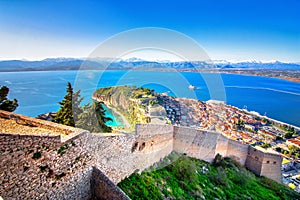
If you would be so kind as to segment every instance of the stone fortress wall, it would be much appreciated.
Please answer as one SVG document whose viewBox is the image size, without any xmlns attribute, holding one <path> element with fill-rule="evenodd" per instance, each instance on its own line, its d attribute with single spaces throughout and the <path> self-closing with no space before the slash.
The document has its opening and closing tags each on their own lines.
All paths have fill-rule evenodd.
<svg viewBox="0 0 300 200">
<path fill-rule="evenodd" d="M 157 126 L 141 125 L 136 127 L 136 134 L 108 134 L 90 133 L 84 130 L 30 118 L 32 124 L 45 123 L 50 126 L 52 125 L 51 129 L 68 130 L 68 133 L 73 136 L 62 137 L 61 135 L 47 135 L 48 133 L 36 135 L 34 133 L 22 134 L 14 134 L 0 133 L 0 196 L 5 199 L 89 199 L 93 198 L 98 199 L 100 195 L 104 199 L 110 199 L 110 196 L 104 195 L 118 194 L 124 198 L 123 192 L 115 185 L 123 179 L 136 171 L 142 171 L 168 155 L 173 151 L 173 127 L 168 125 L 164 126 Z M 105 185 L 111 191 L 101 194 L 96 193 L 104 190 L 90 189 L 100 185 L 98 180 L 106 180 L 109 179 L 112 184 Z M 0 111 L 1 117 L 7 117 L 11 113 Z M 23 120 L 23 116 L 15 114 L 13 115 Z M 97 170 L 101 170 L 100 174 Z"/>
<path fill-rule="evenodd" d="M 188 156 L 204 160 L 208 162 L 212 162 L 216 154 L 220 154 L 224 157 L 230 157 L 237 161 L 253 172 L 257 175 L 261 176 L 265 176 L 274 180 L 280 183 L 282 182 L 281 172 L 281 168 L 282 158 L 279 154 L 275 154 L 268 152 L 262 148 L 258 149 L 251 146 L 247 144 L 243 144 L 237 141 L 228 138 L 220 133 L 197 130 L 191 128 L 183 127 L 174 127 L 174 151 L 182 153 L 186 153 Z"/>
<path fill-rule="evenodd" d="M 282 160 L 281 156 L 267 152 L 266 153 L 264 149 L 258 149 L 251 146 L 249 146 L 249 149 L 247 159 L 245 165 L 248 168 L 256 174 L 260 176 L 265 176 L 277 181 L 281 183 L 282 182 L 282 178 L 281 173 L 277 173 L 281 171 L 281 166 Z"/>
<path fill-rule="evenodd" d="M 219 133 L 192 129 L 193 128 L 181 127 L 174 127 L 174 150 L 178 152 L 185 153 L 189 156 L 204 160 L 208 162 L 212 162 L 216 154 L 220 154 L 224 157 L 230 157 L 241 163 L 244 166 L 247 158 L 248 150 L 249 145 L 243 144 L 237 141 L 232 140 L 223 135 Z"/>
<path fill-rule="evenodd" d="M 86 137 L 86 133 L 84 130 L 81 134 L 68 141 L 62 142 L 60 136 L 21 135 L 19 134 L 0 134 L 0 195 L 5 199 L 41 199 L 45 198 L 56 199 L 71 198 L 75 196 L 84 199 L 89 199 L 90 191 L 89 183 L 91 170 L 83 166 L 91 160 L 89 153 L 85 147 Z"/>
<path fill-rule="evenodd" d="M 115 184 L 135 172 L 141 172 L 168 155 L 173 151 L 184 153 L 190 156 L 211 162 L 217 153 L 234 158 L 258 175 L 263 175 L 281 183 L 281 156 L 265 152 L 229 139 L 219 133 L 202 131 L 184 127 L 176 127 L 169 125 L 137 125 L 135 134 L 96 134 L 83 130 L 47 122 L 50 127 L 67 130 L 70 134 L 66 139 L 59 135 L 54 136 L 13 134 L 0 133 L 0 195 L 5 199 L 94 199 L 108 199 L 112 197 L 116 199 L 129 199 Z M 44 123 L 44 121 L 30 118 L 32 122 Z M 21 119 L 23 116 L 18 115 Z"/>
<path fill-rule="evenodd" d="M 220 134 L 213 132 L 209 132 L 182 127 L 174 127 L 174 151 L 181 153 L 186 153 L 188 156 L 197 158 L 208 162 L 212 162 L 216 154 L 216 151 L 217 141 Z"/>
</svg>

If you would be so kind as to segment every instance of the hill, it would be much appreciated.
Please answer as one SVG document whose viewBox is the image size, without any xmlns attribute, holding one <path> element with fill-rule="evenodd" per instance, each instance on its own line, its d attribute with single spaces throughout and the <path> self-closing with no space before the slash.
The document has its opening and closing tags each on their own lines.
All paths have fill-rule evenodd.
<svg viewBox="0 0 300 200">
<path fill-rule="evenodd" d="M 268 200 L 273 199 L 299 199 L 300 195 L 292 190 L 269 179 L 264 177 L 257 177 L 252 173 L 230 158 L 222 158 L 218 154 L 212 164 L 196 159 L 174 153 L 172 153 L 161 162 L 140 174 L 136 173 L 133 174 L 119 183 L 118 186 L 132 199 L 249 199 L 260 200 L 264 199 Z"/>
<path fill-rule="evenodd" d="M 256 62 L 258 61 L 232 63 L 227 61 L 185 61 L 181 62 L 161 61 L 146 61 L 138 59 L 127 59 L 127 60 L 107 58 L 50 58 L 39 61 L 13 60 L 0 61 L 0 72 L 37 71 L 71 70 L 137 70 L 160 71 L 175 71 L 173 70 L 184 72 L 184 71 L 195 72 L 212 72 L 236 74 L 244 74 L 251 75 L 272 77 L 284 79 L 296 82 L 300 82 L 300 65 L 297 63 L 285 63 L 277 61 L 275 62 Z"/>
<path fill-rule="evenodd" d="M 206 61 L 188 61 L 178 62 L 166 61 L 162 62 L 158 61 L 150 61 L 127 59 L 127 60 L 107 58 L 49 58 L 39 61 L 13 60 L 8 60 L 0 61 L 0 72 L 11 71 L 40 71 L 63 70 L 103 70 L 107 69 L 122 70 L 130 69 L 135 70 L 148 70 L 171 71 L 175 69 L 179 71 L 218 70 L 228 70 L 230 71 L 235 69 L 244 70 L 294 70 L 300 70 L 300 65 L 296 63 L 270 62 L 265 63 L 261 62 L 254 61 L 250 62 L 241 62 L 233 63 L 225 61 L 220 62 L 218 61 L 204 62 Z"/>
</svg>

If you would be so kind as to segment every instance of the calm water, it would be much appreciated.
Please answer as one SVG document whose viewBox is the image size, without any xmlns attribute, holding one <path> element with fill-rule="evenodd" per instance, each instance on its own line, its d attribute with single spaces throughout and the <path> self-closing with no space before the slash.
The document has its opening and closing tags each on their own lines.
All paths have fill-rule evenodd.
<svg viewBox="0 0 300 200">
<path fill-rule="evenodd" d="M 298 126 L 300 126 L 300 84 L 278 79 L 240 75 L 195 73 L 161 72 L 129 71 L 53 71 L 49 72 L 0 72 L 0 85 L 7 85 L 10 89 L 10 93 L 9 97 L 18 99 L 19 103 L 19 108 L 14 112 L 34 117 L 39 114 L 59 110 L 58 102 L 62 100 L 66 92 L 66 84 L 69 80 L 76 90 L 80 89 L 85 103 L 90 102 L 93 91 L 97 88 L 106 86 L 123 85 L 132 85 L 148 87 L 158 92 L 167 92 L 171 95 L 181 97 L 195 98 L 206 101 L 210 99 L 215 99 L 224 101 L 228 104 L 253 111 L 256 111 L 263 115 L 265 114 L 269 117 Z M 191 90 L 187 88 L 190 85 L 198 86 L 201 90 Z M 115 121 L 111 125 L 119 125 L 121 122 Z M 112 113 L 108 112 L 109 116 Z"/>
</svg>

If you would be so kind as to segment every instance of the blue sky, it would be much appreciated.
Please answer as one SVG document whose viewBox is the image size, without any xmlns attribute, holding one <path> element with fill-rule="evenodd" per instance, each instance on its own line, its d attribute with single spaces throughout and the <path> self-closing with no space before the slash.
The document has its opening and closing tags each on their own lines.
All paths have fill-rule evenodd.
<svg viewBox="0 0 300 200">
<path fill-rule="evenodd" d="M 143 1 L 139 0 L 113 1 L 106 0 L 94 1 L 88 0 L 82 1 L 60 0 L 0 0 L 0 60 L 9 59 L 25 59 L 34 60 L 49 57 L 86 57 L 102 42 L 113 35 L 130 29 L 144 27 L 161 27 L 178 31 L 196 40 L 205 50 L 211 59 L 244 60 L 276 60 L 292 62 L 300 62 L 300 1 L 294 0 L 285 0 L 263 1 L 259 0 L 231 1 L 204 0 L 166 1 L 159 0 Z"/>
</svg>

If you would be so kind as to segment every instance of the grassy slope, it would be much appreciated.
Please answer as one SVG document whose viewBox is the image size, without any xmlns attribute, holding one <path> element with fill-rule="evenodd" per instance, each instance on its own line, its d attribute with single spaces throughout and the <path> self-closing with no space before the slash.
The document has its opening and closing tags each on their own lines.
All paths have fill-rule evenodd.
<svg viewBox="0 0 300 200">
<path fill-rule="evenodd" d="M 286 187 L 264 177 L 257 177 L 234 161 L 228 158 L 224 158 L 218 157 L 213 164 L 209 163 L 182 155 L 180 156 L 173 153 L 163 161 L 148 171 L 144 172 L 140 175 L 135 173 L 118 184 L 118 185 L 131 199 L 164 199 L 168 197 L 171 199 L 249 199 L 260 200 L 264 199 L 268 200 L 273 199 L 300 199 L 300 195 Z"/>
</svg>

